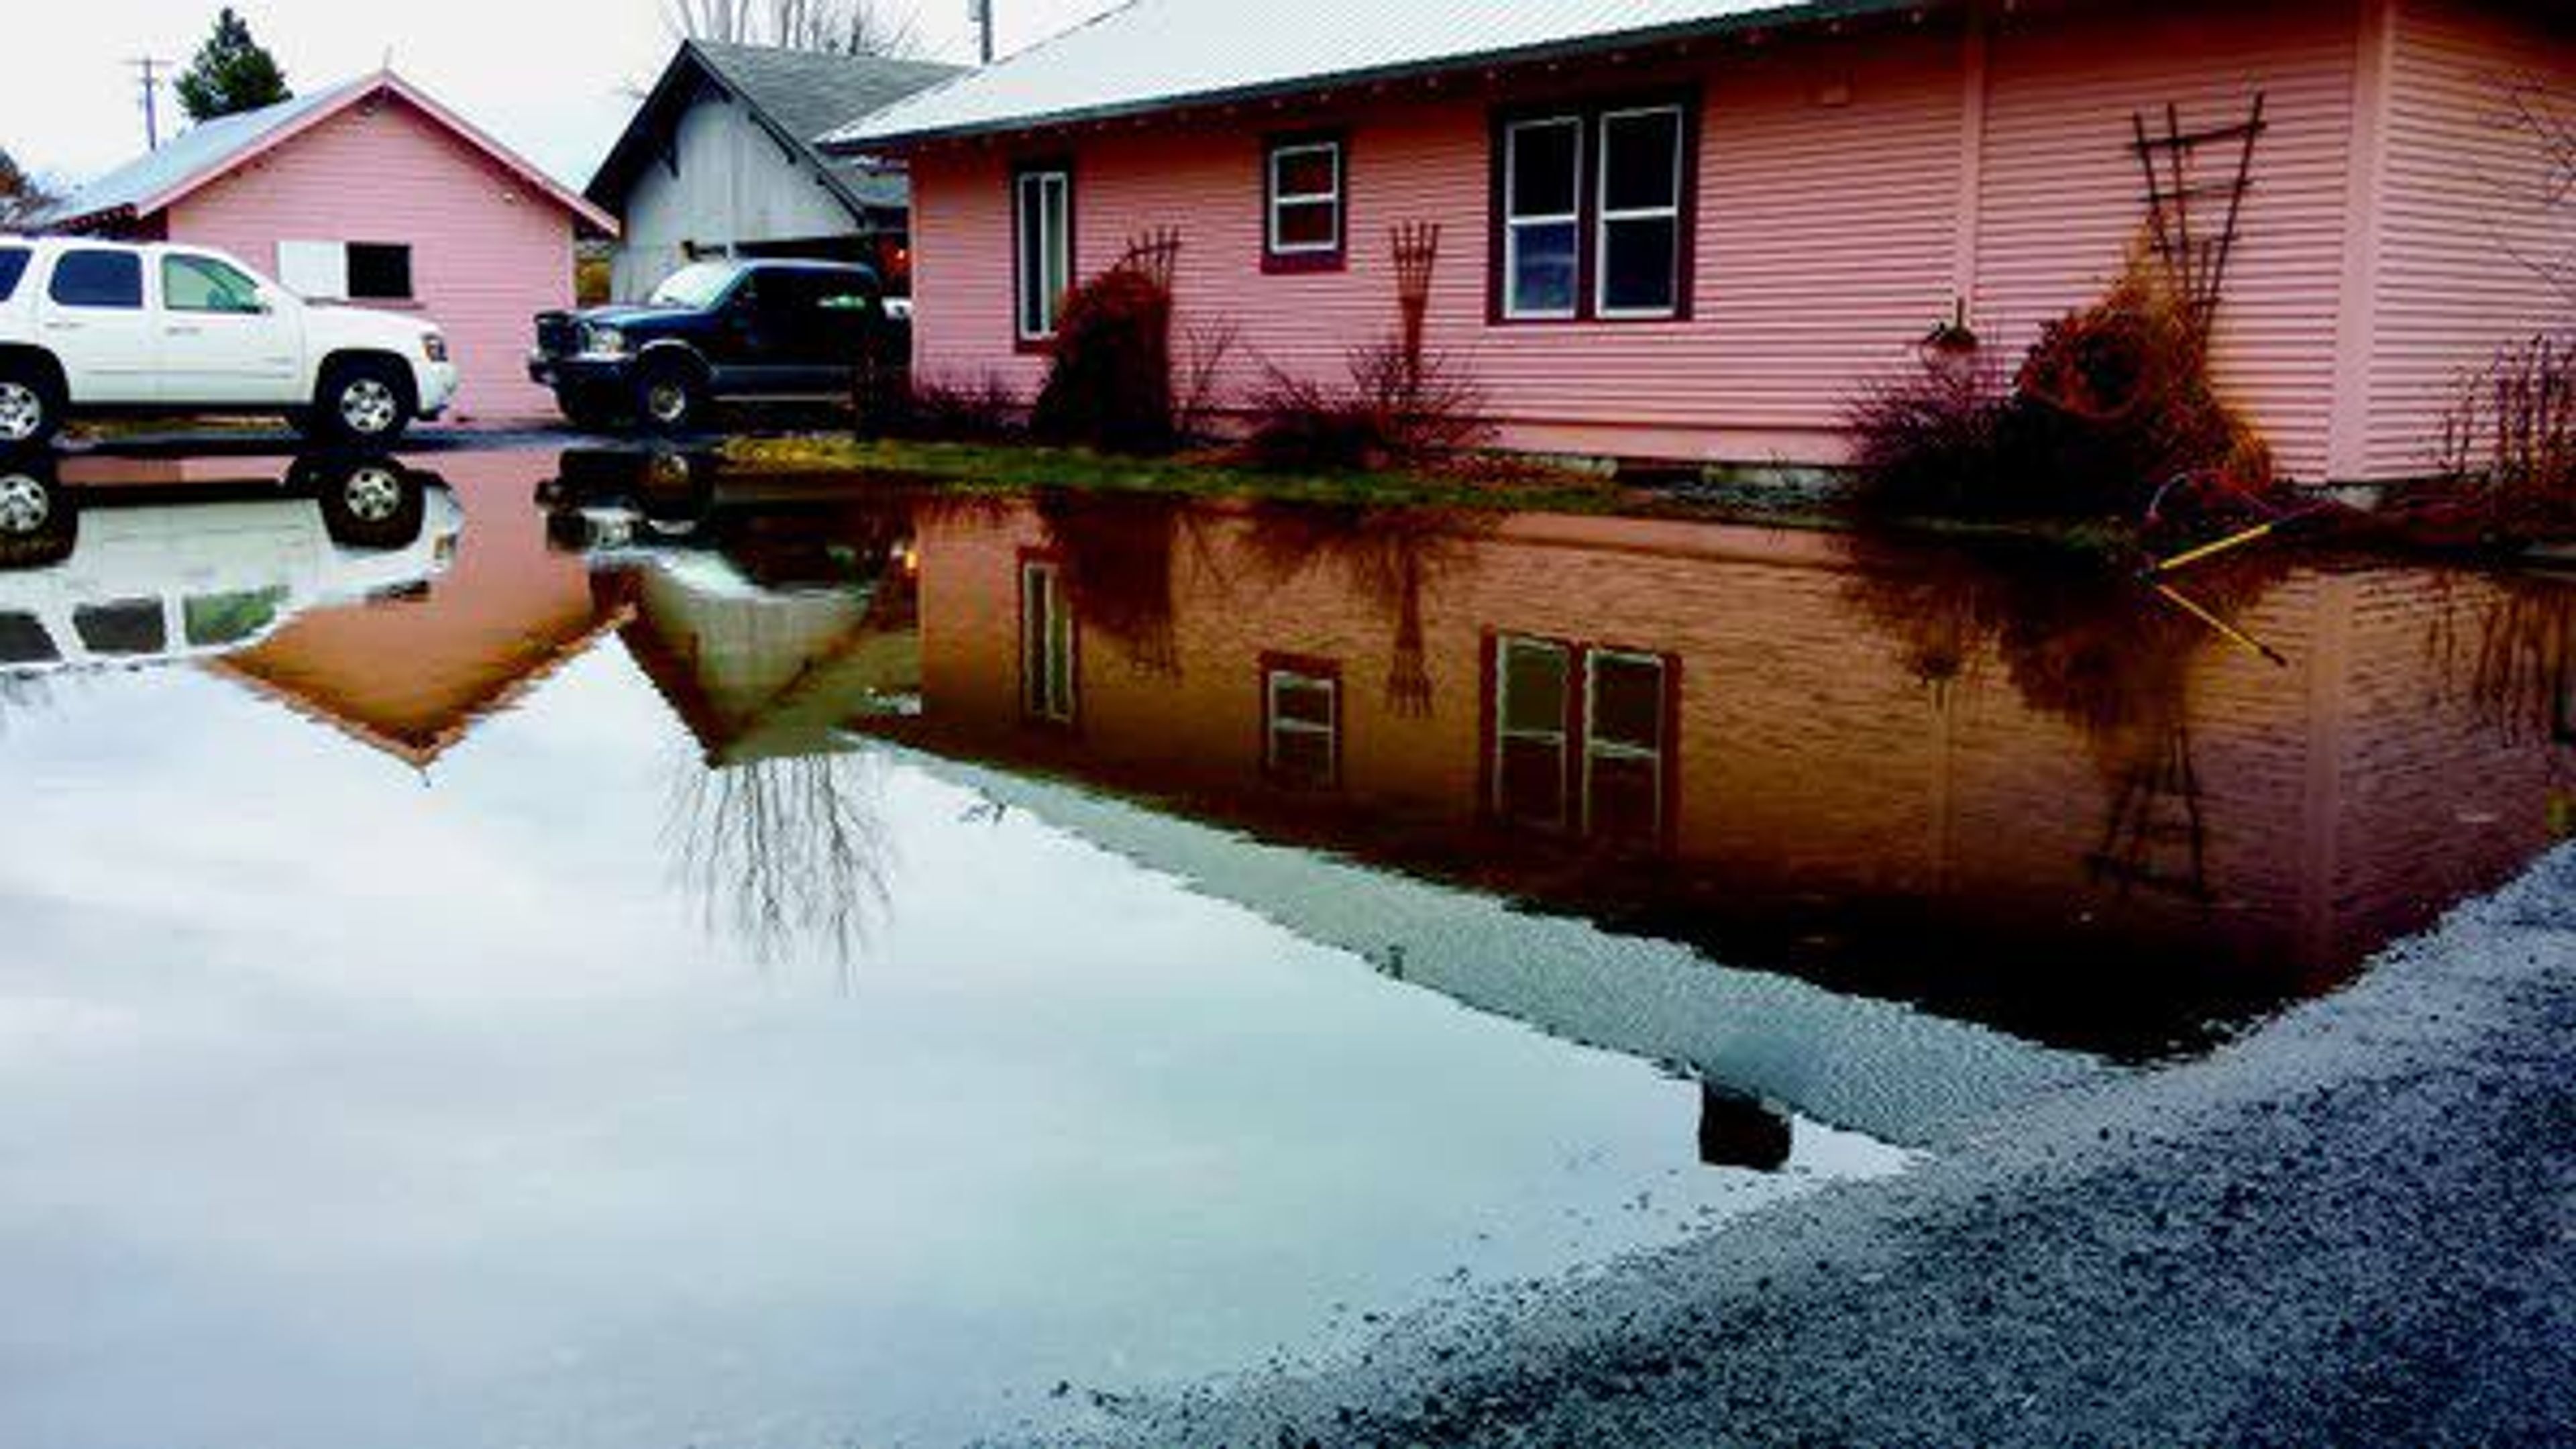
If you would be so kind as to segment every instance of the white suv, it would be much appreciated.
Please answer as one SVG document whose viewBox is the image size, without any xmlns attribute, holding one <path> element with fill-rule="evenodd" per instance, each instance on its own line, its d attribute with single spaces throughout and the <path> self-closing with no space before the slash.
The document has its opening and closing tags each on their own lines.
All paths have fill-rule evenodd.
<svg viewBox="0 0 2576 1449">
<path fill-rule="evenodd" d="M 416 418 L 436 418 L 453 400 L 458 379 L 441 332 L 424 322 L 351 307 L 308 303 L 218 251 L 188 246 L 0 236 L 0 448 L 41 444 L 70 416 L 116 413 L 275 413 L 304 430 L 367 444 L 391 443 Z"/>
</svg>

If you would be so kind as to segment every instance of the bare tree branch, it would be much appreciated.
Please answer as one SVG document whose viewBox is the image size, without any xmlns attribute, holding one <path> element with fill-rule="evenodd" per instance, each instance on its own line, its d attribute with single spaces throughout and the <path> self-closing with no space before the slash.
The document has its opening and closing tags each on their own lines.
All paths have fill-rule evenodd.
<svg viewBox="0 0 2576 1449">
<path fill-rule="evenodd" d="M 915 57 L 924 51 L 914 9 L 896 9 L 897 0 L 664 0 L 666 24 L 680 36 L 724 43 L 764 45 L 821 53 L 858 56 Z"/>
</svg>

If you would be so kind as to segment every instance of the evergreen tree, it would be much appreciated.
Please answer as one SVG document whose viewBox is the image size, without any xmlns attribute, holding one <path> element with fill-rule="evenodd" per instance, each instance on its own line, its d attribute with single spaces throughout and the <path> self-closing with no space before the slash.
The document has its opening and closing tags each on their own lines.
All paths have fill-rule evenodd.
<svg viewBox="0 0 2576 1449">
<path fill-rule="evenodd" d="M 28 175 L 4 148 L 0 148 L 0 231 L 20 224 L 52 203 L 53 199 L 38 181 Z"/>
<path fill-rule="evenodd" d="M 228 6 L 220 11 L 212 34 L 174 84 L 178 99 L 189 118 L 199 123 L 277 103 L 292 97 L 284 75 L 274 57 L 254 39 L 247 24 Z"/>
</svg>

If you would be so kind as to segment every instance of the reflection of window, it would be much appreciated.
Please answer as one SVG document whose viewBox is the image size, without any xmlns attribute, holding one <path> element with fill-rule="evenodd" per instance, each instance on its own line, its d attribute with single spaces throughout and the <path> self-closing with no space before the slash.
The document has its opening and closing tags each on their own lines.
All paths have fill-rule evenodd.
<svg viewBox="0 0 2576 1449">
<path fill-rule="evenodd" d="M 1067 608 L 1060 567 L 1050 562 L 1029 559 L 1021 567 L 1021 663 L 1023 711 L 1029 719 L 1070 724 L 1076 715 L 1075 647 L 1072 618 Z"/>
<path fill-rule="evenodd" d="M 197 647 L 213 647 L 239 643 L 273 623 L 287 595 L 283 587 L 263 590 L 190 598 L 183 601 L 183 628 L 188 644 Z"/>
<path fill-rule="evenodd" d="M 1264 771 L 1278 783 L 1303 788 L 1328 789 L 1339 784 L 1339 681 L 1328 665 L 1281 661 L 1264 667 Z"/>
<path fill-rule="evenodd" d="M 166 647 L 166 629 L 161 603 L 149 599 L 80 608 L 74 614 L 74 627 L 86 647 L 93 653 L 104 655 L 140 655 L 157 653 Z"/>
<path fill-rule="evenodd" d="M 1339 140 L 1322 139 L 1274 144 L 1268 151 L 1266 167 L 1266 246 L 1270 257 L 1326 266 L 1339 259 L 1343 249 L 1343 151 Z"/>
<path fill-rule="evenodd" d="M 1585 726 L 1583 812 L 1588 831 L 1620 839 L 1654 840 L 1661 832 L 1666 721 L 1666 667 L 1660 657 L 1597 649 L 1589 654 Z"/>
<path fill-rule="evenodd" d="M 58 649 L 45 626 L 35 616 L 19 613 L 0 613 L 0 664 L 36 664 L 56 662 L 60 657 Z"/>
<path fill-rule="evenodd" d="M 1059 169 L 1021 171 L 1014 179 L 1015 286 L 1017 310 L 1017 336 L 1024 341 L 1042 341 L 1054 337 L 1062 299 L 1072 282 L 1072 200 L 1070 172 Z"/>
<path fill-rule="evenodd" d="M 1565 783 L 1569 734 L 1568 715 L 1571 651 L 1560 644 L 1509 637 L 1498 644 L 1494 810 L 1505 820 L 1555 827 L 1565 823 Z"/>
<path fill-rule="evenodd" d="M 1507 636 L 1494 642 L 1490 811 L 1501 822 L 1569 830 L 1608 840 L 1653 843 L 1663 839 L 1675 744 L 1671 728 L 1674 668 L 1668 656 Z"/>
<path fill-rule="evenodd" d="M 180 312 L 238 314 L 260 312 L 261 305 L 257 284 L 240 271 L 211 258 L 171 254 L 162 260 L 164 308 Z"/>
</svg>

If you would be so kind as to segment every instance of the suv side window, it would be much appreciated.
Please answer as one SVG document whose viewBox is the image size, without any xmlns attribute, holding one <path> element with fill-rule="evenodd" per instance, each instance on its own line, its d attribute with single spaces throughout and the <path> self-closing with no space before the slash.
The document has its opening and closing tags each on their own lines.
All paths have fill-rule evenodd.
<svg viewBox="0 0 2576 1449">
<path fill-rule="evenodd" d="M 143 304 L 143 276 L 140 256 L 130 251 L 77 250 L 64 253 L 57 262 L 48 292 L 52 301 L 62 306 L 100 309 L 139 310 Z"/>
<path fill-rule="evenodd" d="M 163 307 L 176 312 L 231 314 L 255 314 L 262 310 L 258 287 L 245 273 L 211 258 L 175 254 L 165 256 L 162 265 Z"/>
<path fill-rule="evenodd" d="M 0 303 L 11 299 L 28 266 L 31 256 L 30 250 L 23 247 L 0 247 Z"/>
</svg>

